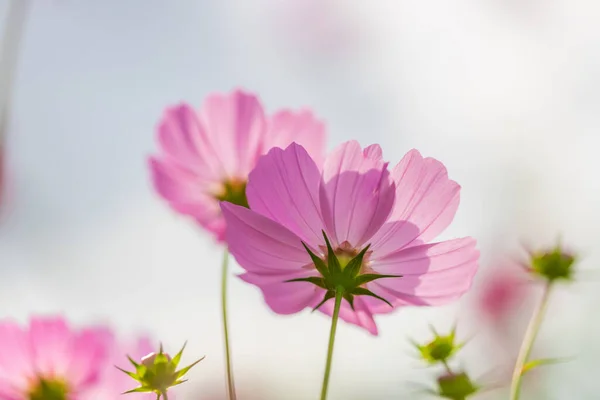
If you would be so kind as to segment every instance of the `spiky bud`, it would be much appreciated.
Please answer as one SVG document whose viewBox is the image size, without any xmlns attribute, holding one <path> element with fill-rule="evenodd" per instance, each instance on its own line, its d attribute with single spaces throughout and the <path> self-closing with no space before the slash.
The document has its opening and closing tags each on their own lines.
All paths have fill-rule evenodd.
<svg viewBox="0 0 600 400">
<path fill-rule="evenodd" d="M 479 388 L 471 380 L 465 372 L 459 373 L 449 373 L 442 376 L 437 379 L 438 387 L 437 395 L 444 398 L 455 400 L 465 400 L 469 397 L 478 392 Z"/>
<path fill-rule="evenodd" d="M 157 394 L 158 398 L 165 397 L 169 388 L 180 384 L 186 381 L 183 377 L 191 368 L 204 359 L 204 357 L 181 369 L 177 370 L 182 354 L 185 348 L 185 344 L 179 352 L 172 358 L 168 354 L 163 352 L 162 343 L 158 353 L 151 353 L 141 359 L 141 363 L 137 362 L 128 356 L 128 359 L 135 368 L 134 372 L 127 371 L 119 367 L 116 367 L 138 382 L 140 386 L 124 393 L 147 392 L 152 392 Z"/>
<path fill-rule="evenodd" d="M 576 259 L 574 255 L 566 251 L 558 245 L 549 251 L 539 251 L 531 254 L 530 264 L 529 268 L 530 272 L 545 279 L 551 283 L 558 280 L 564 280 L 569 281 L 573 280 L 574 270 L 574 266 Z"/>
</svg>

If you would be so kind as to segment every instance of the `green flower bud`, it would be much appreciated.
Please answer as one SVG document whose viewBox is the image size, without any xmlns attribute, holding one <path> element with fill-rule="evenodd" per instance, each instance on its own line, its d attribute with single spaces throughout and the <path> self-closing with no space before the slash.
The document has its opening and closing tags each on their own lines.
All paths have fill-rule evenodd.
<svg viewBox="0 0 600 400">
<path fill-rule="evenodd" d="M 464 343 L 460 344 L 455 343 L 455 336 L 456 330 L 454 328 L 449 335 L 442 336 L 437 333 L 432 326 L 432 330 L 435 336 L 433 340 L 425 344 L 421 345 L 413 341 L 413 343 L 419 352 L 422 359 L 430 364 L 445 363 L 457 352 L 461 349 Z"/>
<path fill-rule="evenodd" d="M 565 280 L 570 281 L 573 279 L 574 269 L 573 267 L 575 263 L 576 259 L 574 255 L 567 252 L 557 245 L 554 249 L 547 251 L 534 252 L 531 256 L 530 265 L 530 271 L 534 274 L 539 276 L 551 282 L 558 280 Z"/>
<path fill-rule="evenodd" d="M 152 392 L 165 398 L 169 388 L 187 381 L 182 378 L 191 368 L 204 359 L 204 356 L 190 365 L 184 368 L 177 370 L 185 346 L 172 358 L 167 354 L 163 352 L 163 348 L 161 343 L 159 353 L 152 353 L 142 358 L 141 363 L 138 363 L 128 356 L 128 359 L 135 368 L 135 372 L 127 371 L 118 367 L 117 368 L 125 373 L 138 382 L 140 386 L 124 393 L 145 392 Z"/>
<path fill-rule="evenodd" d="M 462 372 L 457 374 L 453 373 L 446 374 L 438 378 L 437 382 L 438 384 L 438 390 L 437 394 L 441 397 L 454 400 L 464 400 L 476 393 L 479 389 L 471 380 L 465 372 Z"/>
</svg>

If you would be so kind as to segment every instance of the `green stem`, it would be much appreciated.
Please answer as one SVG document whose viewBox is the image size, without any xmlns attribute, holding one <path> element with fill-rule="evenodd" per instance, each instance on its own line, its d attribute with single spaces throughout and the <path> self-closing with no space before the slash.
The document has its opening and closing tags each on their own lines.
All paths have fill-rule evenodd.
<svg viewBox="0 0 600 400">
<path fill-rule="evenodd" d="M 454 375 L 452 371 L 447 362 L 447 360 L 442 360 L 442 363 L 446 370 L 449 375 Z"/>
<path fill-rule="evenodd" d="M 336 291 L 335 304 L 332 319 L 332 321 L 329 339 L 328 351 L 326 365 L 323 381 L 321 395 L 321 400 L 326 400 L 329 380 L 331 369 L 332 360 L 335 338 L 336 331 L 340 308 L 343 296 L 343 288 L 337 288 Z"/>
<path fill-rule="evenodd" d="M 167 392 L 165 391 L 162 396 L 163 396 L 163 400 L 168 400 Z"/>
<path fill-rule="evenodd" d="M 510 394 L 510 400 L 517 400 L 519 399 L 523 373 L 523 369 L 529 358 L 535 340 L 539 331 L 548 303 L 549 297 L 551 290 L 551 282 L 548 282 L 545 286 L 541 300 L 534 312 L 531 319 L 524 337 L 517 359 L 513 373 Z"/>
<path fill-rule="evenodd" d="M 224 338 L 226 365 L 228 396 L 229 400 L 235 400 L 236 398 L 235 388 L 233 374 L 232 370 L 231 355 L 229 341 L 227 307 L 227 291 L 228 269 L 228 258 L 229 254 L 227 249 L 225 249 L 222 266 L 222 280 L 221 284 L 222 308 L 222 315 Z"/>
</svg>

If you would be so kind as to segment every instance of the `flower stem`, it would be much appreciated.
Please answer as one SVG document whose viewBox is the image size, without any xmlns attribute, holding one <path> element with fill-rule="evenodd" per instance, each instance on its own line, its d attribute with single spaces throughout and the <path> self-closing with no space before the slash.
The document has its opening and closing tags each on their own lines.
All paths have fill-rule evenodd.
<svg viewBox="0 0 600 400">
<path fill-rule="evenodd" d="M 163 396 L 163 400 L 168 400 L 167 392 L 165 391 L 162 396 Z"/>
<path fill-rule="evenodd" d="M 222 307 L 222 315 L 224 339 L 226 363 L 228 395 L 229 400 L 235 400 L 236 398 L 235 388 L 232 367 L 230 349 L 228 328 L 227 305 L 227 291 L 228 269 L 228 262 L 229 254 L 227 249 L 225 248 L 222 266 L 222 280 L 221 285 Z"/>
<path fill-rule="evenodd" d="M 442 363 L 446 370 L 449 375 L 453 375 L 453 373 L 447 361 L 447 360 L 444 359 L 443 361 L 442 359 Z"/>
<path fill-rule="evenodd" d="M 329 339 L 328 351 L 326 365 L 323 381 L 321 395 L 321 400 L 326 400 L 332 360 L 335 338 L 336 331 L 339 314 L 340 309 L 343 296 L 343 288 L 338 287 L 336 290 L 335 304 L 332 319 L 332 321 Z"/>
<path fill-rule="evenodd" d="M 548 303 L 549 297 L 551 290 L 551 284 L 549 281 L 545 286 L 540 302 L 534 312 L 531 319 L 524 337 L 517 359 L 513 373 L 511 385 L 510 400 L 519 400 L 520 392 L 522 381 L 523 369 L 529 357 L 535 340 L 539 331 Z"/>
<path fill-rule="evenodd" d="M 9 0 L 5 28 L 2 33 L 2 43 L 0 43 L 0 147 L 3 145 L 8 123 L 8 115 L 10 107 L 10 101 L 12 85 L 14 82 L 14 74 L 16 67 L 21 43 L 26 21 L 30 6 L 30 0 Z"/>
</svg>

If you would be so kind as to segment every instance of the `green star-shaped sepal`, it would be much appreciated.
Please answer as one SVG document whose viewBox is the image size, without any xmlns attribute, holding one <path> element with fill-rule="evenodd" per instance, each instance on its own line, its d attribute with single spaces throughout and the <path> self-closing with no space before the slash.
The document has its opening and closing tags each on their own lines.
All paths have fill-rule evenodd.
<svg viewBox="0 0 600 400">
<path fill-rule="evenodd" d="M 550 282 L 561 280 L 569 281 L 573 280 L 574 270 L 574 265 L 576 261 L 576 257 L 572 254 L 562 249 L 559 244 L 549 251 L 542 251 L 536 252 L 531 255 L 531 265 L 528 269 L 534 274 L 543 278 Z"/>
<path fill-rule="evenodd" d="M 179 370 L 177 368 L 186 345 L 172 358 L 164 352 L 161 344 L 158 354 L 152 353 L 145 357 L 138 363 L 128 356 L 128 359 L 135 368 L 135 372 L 127 371 L 117 366 L 117 368 L 141 384 L 136 388 L 123 393 L 123 394 L 141 392 L 152 392 L 157 394 L 158 398 L 165 397 L 168 389 L 179 384 L 184 383 L 188 379 L 182 379 L 185 374 L 194 366 L 204 359 L 204 357 L 185 367 Z"/>
<path fill-rule="evenodd" d="M 434 335 L 434 339 L 429 342 L 422 345 L 412 340 L 413 344 L 419 352 L 422 359 L 430 364 L 445 363 L 457 352 L 464 346 L 464 343 L 455 343 L 456 328 L 453 328 L 449 335 L 440 335 L 432 326 L 431 329 Z"/>
<path fill-rule="evenodd" d="M 447 374 L 438 378 L 438 391 L 434 393 L 443 398 L 454 400 L 464 400 L 470 397 L 479 391 L 479 387 L 471 381 L 468 375 L 464 372 L 456 373 Z"/>
<path fill-rule="evenodd" d="M 385 278 L 399 278 L 403 275 L 386 275 L 369 273 L 361 274 L 361 269 L 365 255 L 370 247 L 370 243 L 362 251 L 344 265 L 340 261 L 336 255 L 324 230 L 323 233 L 327 248 L 327 262 L 312 252 L 310 248 L 302 241 L 304 247 L 310 256 L 316 269 L 322 276 L 316 277 L 299 278 L 286 281 L 287 282 L 308 282 L 327 290 L 323 300 L 312 310 L 314 311 L 321 307 L 324 303 L 330 299 L 335 298 L 336 292 L 341 291 L 343 296 L 354 310 L 354 296 L 361 295 L 370 296 L 378 299 L 393 307 L 391 303 L 384 298 L 367 289 L 364 285 L 375 280 Z"/>
</svg>

